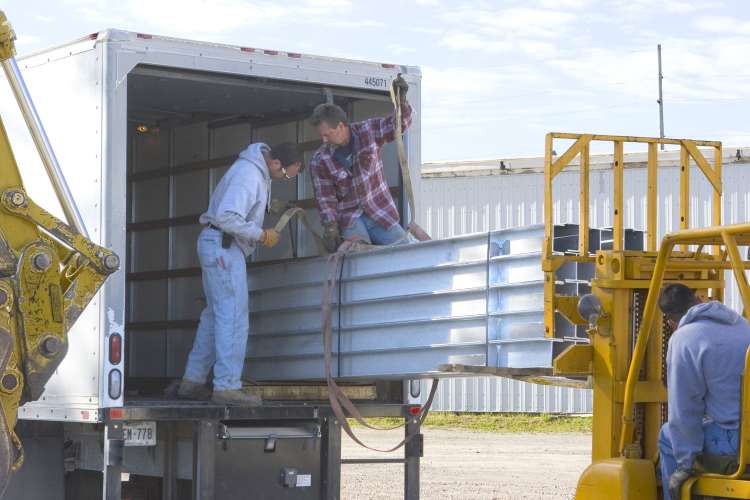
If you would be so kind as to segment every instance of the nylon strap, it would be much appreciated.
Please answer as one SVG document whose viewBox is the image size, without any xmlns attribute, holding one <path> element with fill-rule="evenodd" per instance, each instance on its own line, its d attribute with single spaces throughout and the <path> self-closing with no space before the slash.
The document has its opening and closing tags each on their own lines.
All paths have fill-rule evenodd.
<svg viewBox="0 0 750 500">
<path fill-rule="evenodd" d="M 429 235 L 418 225 L 413 221 L 416 213 L 414 192 L 404 144 L 403 139 L 402 116 L 402 110 L 400 89 L 396 90 L 392 84 L 390 87 L 390 95 L 395 111 L 395 118 L 396 140 L 400 168 L 402 176 L 404 188 L 409 208 L 409 220 L 407 226 L 408 230 L 418 241 L 426 241 L 431 239 Z"/>
<path fill-rule="evenodd" d="M 293 217 L 297 217 L 312 236 L 316 245 L 318 251 L 320 255 L 326 255 L 328 254 L 322 237 L 316 232 L 312 228 L 307 220 L 305 210 L 299 207 L 291 207 L 285 210 L 274 227 L 274 230 L 279 233 L 287 226 Z"/>
<path fill-rule="evenodd" d="M 409 222 L 411 223 L 416 213 L 415 206 L 415 201 L 409 168 L 406 156 L 405 146 L 403 140 L 402 117 L 402 111 L 400 89 L 396 90 L 392 84 L 390 87 L 390 94 L 395 110 L 395 124 L 396 134 L 395 141 L 396 141 L 400 167 L 402 175 L 404 187 L 409 207 Z"/>
<path fill-rule="evenodd" d="M 390 449 L 380 449 L 369 446 L 359 439 L 353 431 L 347 419 L 347 414 L 353 418 L 360 424 L 373 430 L 393 430 L 404 426 L 403 425 L 387 428 L 383 428 L 369 425 L 353 403 L 338 385 L 333 377 L 332 370 L 332 294 L 337 285 L 337 276 L 339 272 L 339 266 L 343 266 L 345 256 L 355 246 L 349 241 L 344 241 L 337 251 L 328 257 L 329 271 L 324 282 L 321 308 L 324 352 L 325 373 L 331 408 L 346 434 L 354 441 L 360 445 L 370 450 L 385 453 L 394 451 L 405 445 L 414 435 L 408 436 Z M 419 413 L 420 426 L 425 421 L 434 398 L 438 385 L 438 380 L 434 378 L 428 400 Z"/>
</svg>

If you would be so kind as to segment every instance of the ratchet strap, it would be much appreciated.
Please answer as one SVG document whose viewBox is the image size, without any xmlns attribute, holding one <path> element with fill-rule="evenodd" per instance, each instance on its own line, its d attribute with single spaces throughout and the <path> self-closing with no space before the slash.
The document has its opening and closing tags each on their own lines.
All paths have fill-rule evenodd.
<svg viewBox="0 0 750 500">
<path fill-rule="evenodd" d="M 366 444 L 355 435 L 347 419 L 347 414 L 363 426 L 376 430 L 393 430 L 403 426 L 404 424 L 388 428 L 377 427 L 368 424 L 354 404 L 338 385 L 332 376 L 332 295 L 337 285 L 337 277 L 343 266 L 346 254 L 352 251 L 354 244 L 350 241 L 344 241 L 337 251 L 328 257 L 329 270 L 324 282 L 321 308 L 324 351 L 325 372 L 331 408 L 345 433 L 354 441 L 360 445 L 370 450 L 385 453 L 394 451 L 403 446 L 412 439 L 414 435 L 408 436 L 390 449 L 380 449 L 372 447 Z M 427 401 L 418 415 L 420 425 L 424 423 L 433 401 L 438 385 L 438 380 L 434 378 Z"/>
</svg>

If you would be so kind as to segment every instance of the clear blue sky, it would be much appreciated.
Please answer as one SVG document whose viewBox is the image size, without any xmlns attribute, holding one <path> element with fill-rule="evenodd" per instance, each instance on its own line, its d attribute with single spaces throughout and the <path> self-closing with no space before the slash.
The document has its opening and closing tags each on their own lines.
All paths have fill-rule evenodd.
<svg viewBox="0 0 750 500">
<path fill-rule="evenodd" d="M 750 0 L 529 0 L 485 1 L 405 0 L 398 1 L 320 0 L 253 1 L 245 0 L 18 0 L 0 2 L 19 36 L 17 44 L 21 54 L 67 41 L 107 27 L 240 45 L 421 66 L 423 73 L 423 157 L 425 161 L 508 157 L 542 154 L 544 134 L 550 130 L 658 136 L 656 44 L 662 43 L 666 132 L 668 136 L 723 140 L 726 145 L 750 145 Z"/>
</svg>

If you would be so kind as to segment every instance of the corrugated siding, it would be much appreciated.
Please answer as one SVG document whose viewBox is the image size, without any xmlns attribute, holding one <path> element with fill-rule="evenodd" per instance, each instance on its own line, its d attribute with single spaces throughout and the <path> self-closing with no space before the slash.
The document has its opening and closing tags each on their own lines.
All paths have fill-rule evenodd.
<svg viewBox="0 0 750 500">
<path fill-rule="evenodd" d="M 506 175 L 423 179 L 418 204 L 419 222 L 433 238 L 442 238 L 477 232 L 543 223 L 543 175 L 536 172 Z M 438 411 L 457 411 L 591 413 L 591 391 L 577 389 L 540 386 L 499 378 L 478 377 L 442 380 L 433 408 Z M 724 166 L 723 224 L 750 221 L 750 163 L 735 163 Z M 642 168 L 631 168 L 625 172 L 624 216 L 626 227 L 645 230 L 647 171 Z M 677 204 L 679 197 L 679 168 L 660 168 L 659 179 L 659 237 L 679 227 Z M 608 170 L 590 172 L 590 211 L 592 227 L 606 227 L 612 224 L 612 172 Z M 554 216 L 556 224 L 578 223 L 579 175 L 577 171 L 565 171 L 555 181 L 555 199 Z M 691 169 L 691 218 L 693 227 L 709 226 L 711 221 L 712 189 L 696 167 Z M 739 308 L 740 300 L 734 281 L 728 278 L 727 304 Z M 424 382 L 422 394 L 424 399 L 429 388 L 429 382 Z"/>
</svg>

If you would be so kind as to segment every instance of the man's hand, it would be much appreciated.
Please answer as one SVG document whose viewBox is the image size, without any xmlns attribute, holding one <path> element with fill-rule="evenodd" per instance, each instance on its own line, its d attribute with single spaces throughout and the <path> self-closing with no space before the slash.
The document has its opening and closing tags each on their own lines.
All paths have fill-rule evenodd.
<svg viewBox="0 0 750 500">
<path fill-rule="evenodd" d="M 323 238 L 325 247 L 328 252 L 333 253 L 337 250 L 342 241 L 339 231 L 337 222 L 335 222 L 324 225 L 324 229 Z"/>
<path fill-rule="evenodd" d="M 269 248 L 273 247 L 278 244 L 280 236 L 278 232 L 273 229 L 264 229 L 259 242 L 264 246 Z"/>
<path fill-rule="evenodd" d="M 669 478 L 668 487 L 670 494 L 671 500 L 681 500 L 681 490 L 684 483 L 690 478 L 695 475 L 695 471 L 692 469 L 678 468 Z"/>
<path fill-rule="evenodd" d="M 399 95 L 402 100 L 404 100 L 408 91 L 409 87 L 408 83 L 404 79 L 399 73 L 392 83 L 395 92 Z"/>
</svg>

